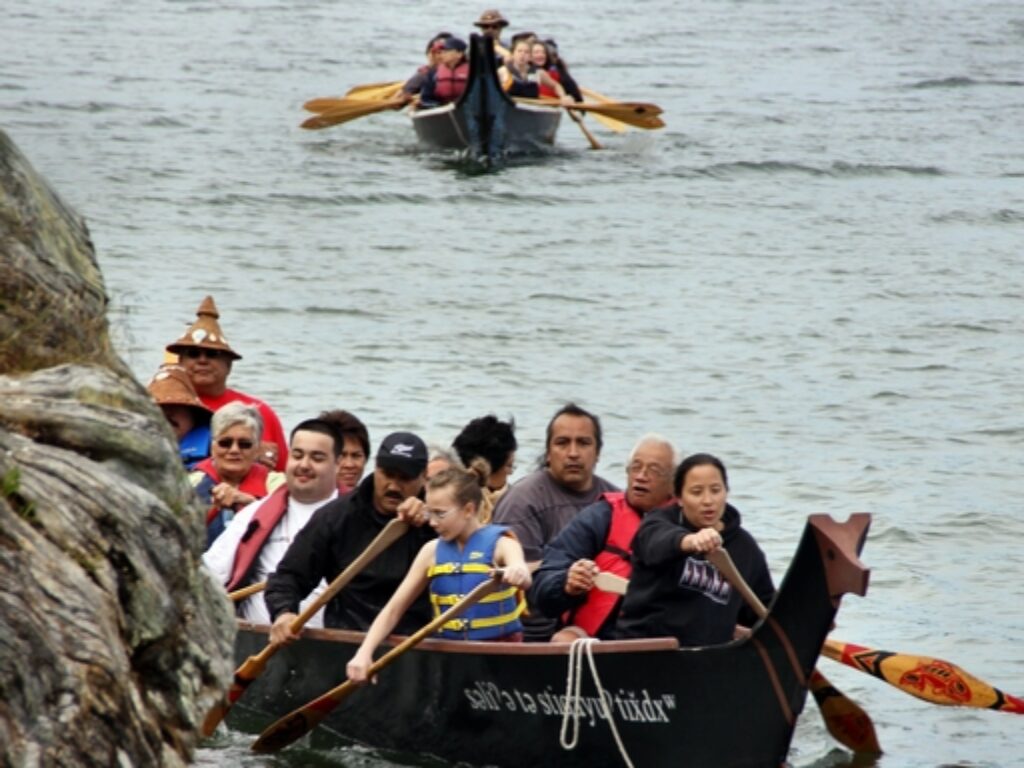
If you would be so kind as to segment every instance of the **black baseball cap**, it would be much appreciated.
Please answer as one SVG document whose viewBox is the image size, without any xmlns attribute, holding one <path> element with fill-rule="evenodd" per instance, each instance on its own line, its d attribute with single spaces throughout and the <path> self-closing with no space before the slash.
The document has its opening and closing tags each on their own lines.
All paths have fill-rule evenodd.
<svg viewBox="0 0 1024 768">
<path fill-rule="evenodd" d="M 381 444 L 376 456 L 376 465 L 381 468 L 397 470 L 410 477 L 417 477 L 425 471 L 428 460 L 428 451 L 426 445 L 417 435 L 407 432 L 394 432 L 385 437 Z"/>
</svg>

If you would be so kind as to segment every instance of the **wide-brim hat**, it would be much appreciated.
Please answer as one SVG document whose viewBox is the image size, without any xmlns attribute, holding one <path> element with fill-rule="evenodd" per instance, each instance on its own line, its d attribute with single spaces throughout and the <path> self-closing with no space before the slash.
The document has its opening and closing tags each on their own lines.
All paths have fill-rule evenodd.
<svg viewBox="0 0 1024 768">
<path fill-rule="evenodd" d="M 508 26 L 510 22 L 503 16 L 499 10 L 495 9 L 490 9 L 484 11 L 474 25 L 479 27 L 490 26 L 496 26 L 503 27 Z"/>
<path fill-rule="evenodd" d="M 178 365 L 162 365 L 146 387 L 156 403 L 160 405 L 177 405 L 188 406 L 199 410 L 208 417 L 212 412 L 199 398 L 185 369 Z"/>
<path fill-rule="evenodd" d="M 197 319 L 185 332 L 180 338 L 166 347 L 166 351 L 181 355 L 188 348 L 201 348 L 220 351 L 225 353 L 232 359 L 241 359 L 242 356 L 231 348 L 218 323 L 219 315 L 212 296 L 208 296 L 203 299 L 196 313 Z"/>
</svg>

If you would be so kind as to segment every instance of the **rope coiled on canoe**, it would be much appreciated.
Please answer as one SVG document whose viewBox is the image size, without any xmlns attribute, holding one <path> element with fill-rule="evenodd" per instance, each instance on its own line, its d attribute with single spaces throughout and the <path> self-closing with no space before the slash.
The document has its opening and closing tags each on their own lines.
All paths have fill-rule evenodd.
<svg viewBox="0 0 1024 768">
<path fill-rule="evenodd" d="M 579 738 L 579 724 L 582 707 L 580 702 L 583 673 L 583 661 L 585 657 L 589 664 L 590 671 L 604 717 L 608 723 L 614 739 L 626 766 L 630 768 L 634 767 L 616 727 L 606 696 L 597 671 L 592 649 L 594 644 L 600 641 L 595 638 L 581 638 L 573 641 L 568 654 L 568 669 L 563 716 L 560 733 L 560 744 L 564 750 L 572 750 L 577 746 Z M 572 722 L 570 738 L 570 721 Z"/>
</svg>

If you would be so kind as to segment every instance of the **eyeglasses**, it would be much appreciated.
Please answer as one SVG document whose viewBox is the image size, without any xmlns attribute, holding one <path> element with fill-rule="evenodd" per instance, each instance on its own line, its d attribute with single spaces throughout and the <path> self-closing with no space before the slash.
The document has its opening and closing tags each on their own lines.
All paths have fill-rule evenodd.
<svg viewBox="0 0 1024 768">
<path fill-rule="evenodd" d="M 639 475 L 645 472 L 651 477 L 655 479 L 664 479 L 670 474 L 670 470 L 659 464 L 653 463 L 646 464 L 637 461 L 630 464 L 627 468 L 628 475 Z"/>
<path fill-rule="evenodd" d="M 454 509 L 442 510 L 428 509 L 425 510 L 428 517 L 434 520 L 440 521 L 444 519 L 455 510 Z"/>
<path fill-rule="evenodd" d="M 244 451 L 250 450 L 255 444 L 253 440 L 242 438 L 223 437 L 216 440 L 216 445 L 223 449 L 229 449 L 236 443 L 240 449 Z"/>
<path fill-rule="evenodd" d="M 220 350 L 197 347 L 189 347 L 184 350 L 185 357 L 192 359 L 198 359 L 205 356 L 207 359 L 214 360 L 226 357 L 226 353 Z"/>
</svg>

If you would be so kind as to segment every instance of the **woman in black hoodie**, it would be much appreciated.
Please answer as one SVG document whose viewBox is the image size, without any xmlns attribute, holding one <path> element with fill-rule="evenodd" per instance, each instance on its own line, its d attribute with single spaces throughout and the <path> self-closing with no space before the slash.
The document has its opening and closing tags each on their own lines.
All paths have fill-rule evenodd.
<svg viewBox="0 0 1024 768">
<path fill-rule="evenodd" d="M 765 557 L 755 540 L 741 525 L 740 512 L 727 503 L 728 485 L 726 469 L 719 459 L 709 454 L 695 454 L 685 459 L 675 471 L 674 488 L 679 503 L 648 512 L 633 541 L 633 569 L 618 624 L 620 637 L 675 636 L 683 647 L 724 643 L 732 639 L 737 625 L 752 626 L 756 617 L 722 575 L 704 556 L 709 552 L 723 546 L 729 553 L 743 577 L 766 606 L 770 603 L 775 591 Z"/>
</svg>

